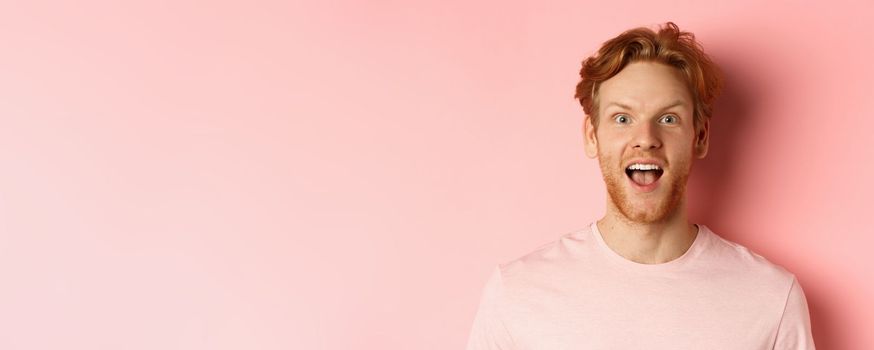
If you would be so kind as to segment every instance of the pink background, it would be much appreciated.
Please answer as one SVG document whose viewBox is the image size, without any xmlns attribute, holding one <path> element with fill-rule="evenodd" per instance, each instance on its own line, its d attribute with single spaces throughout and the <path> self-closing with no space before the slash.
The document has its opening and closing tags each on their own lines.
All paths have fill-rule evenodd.
<svg viewBox="0 0 874 350">
<path fill-rule="evenodd" d="M 458 349 L 464 346 L 483 284 L 494 263 L 514 258 L 604 215 L 605 194 L 597 162 L 584 156 L 581 131 L 582 110 L 572 97 L 580 61 L 607 39 L 631 27 L 672 21 L 695 34 L 728 75 L 728 90 L 717 106 L 710 156 L 694 169 L 691 187 L 692 218 L 795 272 L 808 295 L 816 344 L 822 349 L 874 349 L 874 283 L 866 273 L 874 264 L 870 198 L 874 195 L 872 84 L 874 79 L 870 1 L 831 1 L 821 6 L 803 6 L 795 2 L 741 1 L 707 4 L 700 1 L 646 2 L 480 2 L 432 1 L 189 2 L 168 1 L 4 2 L 0 5 L 0 163 L 0 349 Z"/>
</svg>

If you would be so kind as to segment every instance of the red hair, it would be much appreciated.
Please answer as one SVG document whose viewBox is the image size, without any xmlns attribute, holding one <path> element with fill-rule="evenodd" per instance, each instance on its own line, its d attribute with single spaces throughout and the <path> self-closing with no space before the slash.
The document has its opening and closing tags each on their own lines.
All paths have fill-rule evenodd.
<svg viewBox="0 0 874 350">
<path fill-rule="evenodd" d="M 580 72 L 581 80 L 576 86 L 574 98 L 579 99 L 586 115 L 590 117 L 595 128 L 598 123 L 598 89 L 601 83 L 617 74 L 630 63 L 638 61 L 658 62 L 674 67 L 681 71 L 694 102 L 694 125 L 699 126 L 712 116 L 714 101 L 721 91 L 723 80 L 721 70 L 704 52 L 700 44 L 696 41 L 693 33 L 681 31 L 674 22 L 668 22 L 656 32 L 644 26 L 628 30 L 604 43 L 596 54 L 584 60 Z"/>
</svg>

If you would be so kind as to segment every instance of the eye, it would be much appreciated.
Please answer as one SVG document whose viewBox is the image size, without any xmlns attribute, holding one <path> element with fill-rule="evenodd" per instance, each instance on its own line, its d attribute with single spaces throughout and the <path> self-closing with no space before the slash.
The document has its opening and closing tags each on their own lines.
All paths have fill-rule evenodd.
<svg viewBox="0 0 874 350">
<path fill-rule="evenodd" d="M 677 123 L 677 117 L 673 115 L 667 115 L 662 118 L 662 120 L 665 122 L 669 124 L 673 124 Z"/>
<path fill-rule="evenodd" d="M 628 116 L 624 114 L 617 114 L 614 118 L 614 120 L 620 123 L 627 123 L 629 120 Z"/>
</svg>

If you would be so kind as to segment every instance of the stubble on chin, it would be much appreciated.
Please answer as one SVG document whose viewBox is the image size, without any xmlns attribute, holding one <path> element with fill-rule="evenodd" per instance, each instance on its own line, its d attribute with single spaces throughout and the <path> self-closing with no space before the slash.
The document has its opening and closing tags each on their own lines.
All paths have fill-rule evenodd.
<svg viewBox="0 0 874 350">
<path fill-rule="evenodd" d="M 667 197 L 660 201 L 652 208 L 643 208 L 640 203 L 635 203 L 635 199 L 628 196 L 628 192 L 633 190 L 623 181 L 628 181 L 624 172 L 618 175 L 613 171 L 606 169 L 604 162 L 599 162 L 608 194 L 613 204 L 624 218 L 632 222 L 645 223 L 660 223 L 670 218 L 679 207 L 684 197 L 689 172 L 681 169 L 686 168 L 679 164 L 679 176 L 673 172 L 666 173 L 658 180 L 662 182 L 661 186 L 668 184 L 670 187 Z"/>
</svg>

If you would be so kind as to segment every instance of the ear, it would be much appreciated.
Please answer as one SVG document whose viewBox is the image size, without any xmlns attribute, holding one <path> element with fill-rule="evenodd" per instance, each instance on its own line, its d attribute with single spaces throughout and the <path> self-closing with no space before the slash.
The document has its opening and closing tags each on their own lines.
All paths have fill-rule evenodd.
<svg viewBox="0 0 874 350">
<path fill-rule="evenodd" d="M 707 155 L 709 146 L 710 124 L 709 117 L 696 130 L 695 151 L 695 156 L 700 159 L 705 157 Z"/>
<path fill-rule="evenodd" d="M 585 149 L 586 155 L 590 158 L 596 158 L 598 154 L 598 143 L 596 134 L 595 129 L 592 123 L 592 117 L 587 115 L 584 122 L 583 127 L 583 133 L 585 141 Z"/>
</svg>

